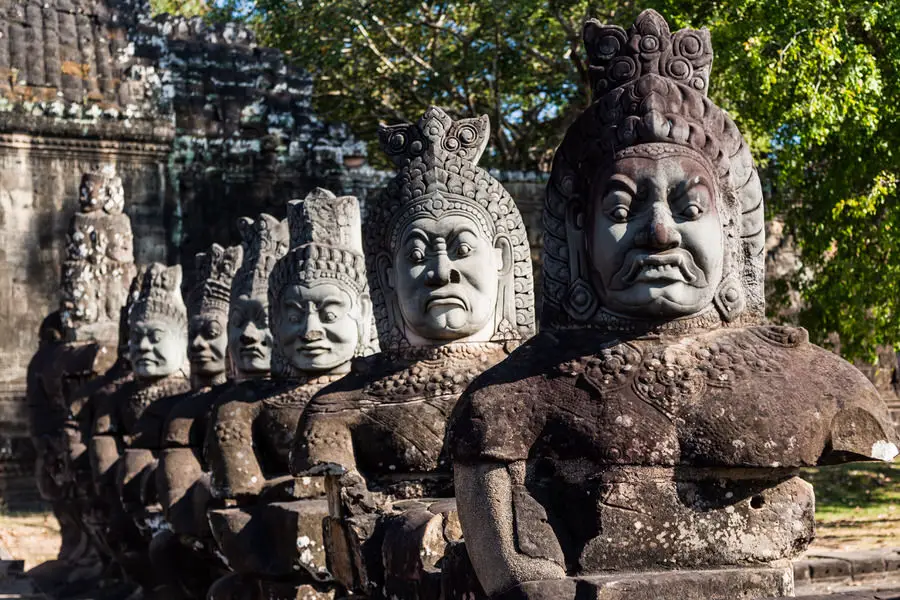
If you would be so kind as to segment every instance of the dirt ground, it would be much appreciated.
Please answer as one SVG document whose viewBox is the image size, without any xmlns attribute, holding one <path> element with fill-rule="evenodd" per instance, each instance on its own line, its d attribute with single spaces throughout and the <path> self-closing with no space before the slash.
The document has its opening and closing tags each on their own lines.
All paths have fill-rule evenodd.
<svg viewBox="0 0 900 600">
<path fill-rule="evenodd" d="M 817 499 L 817 538 L 812 547 L 844 550 L 894 548 L 900 548 L 900 464 L 889 465 L 870 464 L 845 466 L 819 470 L 813 469 L 804 471 L 803 477 L 815 486 Z M 51 513 L 0 513 L 0 542 L 16 558 L 25 559 L 27 569 L 55 557 L 60 547 L 59 525 Z"/>
<path fill-rule="evenodd" d="M 0 542 L 10 553 L 15 558 L 25 560 L 25 568 L 29 569 L 43 562 L 56 558 L 61 542 L 59 525 L 52 513 L 48 512 L 37 512 L 33 513 L 0 513 Z"/>
</svg>

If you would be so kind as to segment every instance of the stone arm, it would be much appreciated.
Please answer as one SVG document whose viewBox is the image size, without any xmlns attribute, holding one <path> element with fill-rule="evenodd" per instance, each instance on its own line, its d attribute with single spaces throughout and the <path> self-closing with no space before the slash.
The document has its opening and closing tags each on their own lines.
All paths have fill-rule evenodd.
<svg viewBox="0 0 900 600">
<path fill-rule="evenodd" d="M 458 512 L 468 553 L 475 571 L 485 591 L 492 597 L 526 581 L 564 579 L 566 575 L 562 550 L 553 530 L 549 525 L 543 507 L 529 495 L 524 485 L 525 463 L 521 462 L 509 464 L 484 462 L 475 464 L 454 463 L 454 473 Z"/>
<path fill-rule="evenodd" d="M 263 489 L 266 482 L 260 461 L 254 448 L 254 436 L 255 424 L 262 412 L 263 405 L 262 401 L 227 400 L 217 406 L 208 427 L 205 442 L 205 457 L 211 473 L 211 484 L 213 497 L 221 499 L 243 499 L 257 496 Z"/>
<path fill-rule="evenodd" d="M 213 406 L 208 395 L 202 395 L 178 404 L 170 411 L 164 426 L 163 447 L 159 456 L 159 465 L 156 471 L 156 486 L 166 519 L 176 533 L 188 533 L 196 535 L 207 532 L 206 508 L 210 498 L 210 485 L 209 476 L 205 471 L 202 442 L 198 442 L 192 433 L 196 430 L 202 435 L 206 431 L 209 412 Z"/>
<path fill-rule="evenodd" d="M 119 495 L 123 505 L 127 511 L 137 510 L 151 503 L 153 499 L 147 497 L 146 483 L 156 469 L 158 462 L 152 451 L 146 448 L 126 448 L 118 466 L 117 481 Z"/>
</svg>

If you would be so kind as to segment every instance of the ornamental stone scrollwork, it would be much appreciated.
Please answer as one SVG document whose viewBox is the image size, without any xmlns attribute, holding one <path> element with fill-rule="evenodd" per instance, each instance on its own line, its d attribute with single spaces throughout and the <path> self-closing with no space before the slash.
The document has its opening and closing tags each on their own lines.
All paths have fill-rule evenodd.
<svg viewBox="0 0 900 600">
<path fill-rule="evenodd" d="M 708 31 L 683 30 L 672 34 L 660 14 L 645 10 L 628 31 L 589 20 L 584 30 L 594 92 L 593 104 L 572 124 L 555 156 L 545 201 L 544 296 L 541 332 L 470 385 L 457 404 L 448 434 L 461 525 L 467 553 L 489 597 L 546 599 L 617 596 L 621 588 L 636 596 L 710 598 L 793 596 L 790 560 L 805 548 L 814 536 L 814 492 L 798 475 L 801 467 L 874 459 L 891 460 L 897 453 L 897 438 L 882 399 L 866 377 L 836 355 L 812 345 L 803 329 L 770 325 L 764 320 L 762 190 L 747 144 L 728 115 L 706 97 L 712 53 Z"/>
</svg>

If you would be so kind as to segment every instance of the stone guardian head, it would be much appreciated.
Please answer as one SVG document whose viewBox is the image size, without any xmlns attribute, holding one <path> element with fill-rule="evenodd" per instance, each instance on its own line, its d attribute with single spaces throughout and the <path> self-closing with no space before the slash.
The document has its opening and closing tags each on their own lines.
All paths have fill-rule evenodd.
<svg viewBox="0 0 900 600">
<path fill-rule="evenodd" d="M 763 318 L 763 210 L 761 185 L 748 147 L 732 120 L 706 97 L 713 54 L 708 30 L 684 30 L 672 34 L 665 20 L 657 12 L 644 10 L 629 31 L 590 20 L 584 27 L 584 39 L 591 65 L 594 102 L 569 129 L 555 157 L 545 205 L 544 300 L 543 325 L 550 327 L 581 325 L 618 328 L 625 322 L 660 322 L 695 319 L 712 324 L 749 322 Z"/>
<path fill-rule="evenodd" d="M 270 279 L 269 304 L 274 336 L 273 372 L 283 377 L 315 376 L 325 374 L 337 374 L 349 371 L 352 358 L 370 353 L 372 313 L 362 250 L 360 214 L 357 198 L 350 196 L 338 197 L 329 191 L 320 188 L 313 191 L 303 200 L 289 202 L 288 215 L 292 250 L 277 263 Z"/>
<path fill-rule="evenodd" d="M 273 338 L 270 326 L 268 306 L 268 280 L 277 260 L 285 255 L 288 249 L 289 241 L 287 222 L 262 213 L 255 220 L 245 217 L 238 220 L 238 227 L 242 240 L 240 250 L 239 269 L 234 278 L 231 291 L 228 325 L 228 352 L 238 378 L 267 376 L 271 369 Z"/>
<path fill-rule="evenodd" d="M 453 342 L 512 341 L 527 338 L 533 333 L 532 278 L 528 244 L 522 219 L 511 197 L 500 184 L 476 165 L 490 137 L 488 116 L 454 121 L 441 109 L 432 106 L 417 123 L 381 127 L 380 144 L 400 169 L 376 205 L 370 209 L 366 236 L 370 281 L 382 348 L 396 349 L 408 346 L 430 346 Z"/>
<path fill-rule="evenodd" d="M 129 315 L 129 355 L 135 375 L 140 379 L 154 379 L 171 375 L 184 368 L 186 360 L 187 342 L 187 311 L 181 295 L 182 270 L 180 265 L 168 267 L 159 263 L 152 263 L 138 273 L 140 289 Z"/>
<path fill-rule="evenodd" d="M 228 334 L 229 301 L 233 278 L 240 264 L 241 252 L 238 247 L 224 248 L 214 243 L 207 252 L 196 254 L 195 259 L 197 277 L 195 285 L 188 294 L 188 358 L 190 363 L 192 376 L 207 380 L 224 377 L 226 373 Z"/>
</svg>

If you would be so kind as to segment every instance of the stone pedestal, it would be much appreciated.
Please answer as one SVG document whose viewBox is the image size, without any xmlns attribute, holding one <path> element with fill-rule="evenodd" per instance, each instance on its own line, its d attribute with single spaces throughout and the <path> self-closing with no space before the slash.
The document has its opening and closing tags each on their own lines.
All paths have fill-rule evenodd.
<svg viewBox="0 0 900 600">
<path fill-rule="evenodd" d="M 610 575 L 526 582 L 499 596 L 502 600 L 653 600 L 668 599 L 689 600 L 757 600 L 768 598 L 793 597 L 794 593 L 793 569 L 788 562 L 764 567 L 679 571 L 635 572 L 622 572 Z"/>
</svg>

